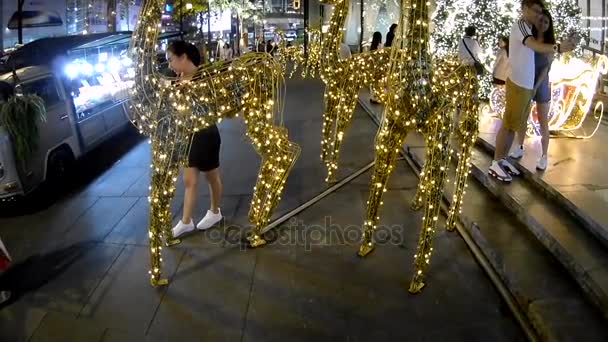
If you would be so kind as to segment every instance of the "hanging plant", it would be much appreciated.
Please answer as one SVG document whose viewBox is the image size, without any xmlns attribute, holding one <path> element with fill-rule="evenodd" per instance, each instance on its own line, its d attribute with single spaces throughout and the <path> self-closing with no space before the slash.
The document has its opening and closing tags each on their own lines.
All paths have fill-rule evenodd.
<svg viewBox="0 0 608 342">
<path fill-rule="evenodd" d="M 0 126 L 3 126 L 8 132 L 14 145 L 14 152 L 19 166 L 24 170 L 29 159 L 37 147 L 39 138 L 38 123 L 46 121 L 46 111 L 43 100 L 39 96 L 31 94 L 25 94 L 27 95 L 11 96 L 8 101 L 0 104 Z"/>
</svg>

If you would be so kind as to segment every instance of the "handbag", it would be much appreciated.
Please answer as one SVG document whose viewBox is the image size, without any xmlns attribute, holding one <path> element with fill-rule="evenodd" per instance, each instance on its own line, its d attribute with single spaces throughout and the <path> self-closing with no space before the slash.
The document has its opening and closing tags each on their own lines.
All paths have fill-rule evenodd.
<svg viewBox="0 0 608 342">
<path fill-rule="evenodd" d="M 462 41 L 465 47 L 469 54 L 473 59 L 474 61 L 474 65 L 476 72 L 477 76 L 478 74 L 479 76 L 484 74 L 485 70 L 484 66 L 478 61 L 477 60 L 468 47 L 464 39 L 462 39 Z"/>
</svg>

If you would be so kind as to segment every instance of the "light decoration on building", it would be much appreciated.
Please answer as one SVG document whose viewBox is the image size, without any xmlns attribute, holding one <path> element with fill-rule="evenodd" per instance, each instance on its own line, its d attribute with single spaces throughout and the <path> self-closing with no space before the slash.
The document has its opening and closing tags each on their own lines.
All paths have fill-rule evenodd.
<svg viewBox="0 0 608 342">
<path fill-rule="evenodd" d="M 131 41 L 130 54 L 135 66 L 137 80 L 130 94 L 132 120 L 140 132 L 150 137 L 152 156 L 151 172 L 149 237 L 150 241 L 150 282 L 154 286 L 167 284 L 169 280 L 162 278 L 162 238 L 168 246 L 179 241 L 172 236 L 170 203 L 175 193 L 175 185 L 180 167 L 186 159 L 190 141 L 186 137 L 197 131 L 219 122 L 223 119 L 243 115 L 247 134 L 262 161 L 249 212 L 249 220 L 254 226 L 249 237 L 249 244 L 254 247 L 266 244 L 261 234 L 279 200 L 287 178 L 300 152 L 299 146 L 289 140 L 286 128 L 275 123 L 275 115 L 282 107 L 282 67 L 267 53 L 250 53 L 232 61 L 202 66 L 192 80 L 172 84 L 173 79 L 158 73 L 156 62 L 157 42 L 161 26 L 161 16 L 165 0 L 143 0 L 140 20 Z"/>
<path fill-rule="evenodd" d="M 576 134 L 571 135 L 577 138 L 591 138 L 597 132 L 602 120 L 604 108 L 603 102 L 597 101 L 595 106 L 591 108 L 599 79 L 608 72 L 608 58 L 603 54 L 598 57 L 585 59 L 577 58 L 562 58 L 554 60 L 549 75 L 552 97 L 548 115 L 549 123 L 549 131 L 555 132 L 562 131 L 572 132 L 581 129 L 589 113 L 593 113 L 597 123 L 591 132 L 580 135 Z M 490 102 L 492 111 L 487 113 L 501 118 L 504 112 L 504 88 L 500 87 L 493 91 Z M 527 134 L 531 136 L 540 136 L 540 126 L 536 112 L 536 106 L 533 105 L 529 114 Z"/>
</svg>

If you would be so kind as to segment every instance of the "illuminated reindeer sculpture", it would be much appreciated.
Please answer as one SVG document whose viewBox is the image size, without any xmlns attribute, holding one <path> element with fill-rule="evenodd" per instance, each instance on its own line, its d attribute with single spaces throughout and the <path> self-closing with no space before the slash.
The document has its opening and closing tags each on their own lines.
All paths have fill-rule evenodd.
<svg viewBox="0 0 608 342">
<path fill-rule="evenodd" d="M 328 31 L 322 42 L 321 75 L 326 84 L 324 119 L 322 137 L 322 159 L 325 163 L 328 171 L 327 181 L 333 181 L 338 167 L 341 144 L 352 118 L 361 88 L 369 86 L 381 97 L 381 101 L 387 103 L 385 87 L 389 73 L 390 60 L 394 63 L 403 63 L 413 57 L 409 55 L 411 48 L 400 48 L 395 44 L 393 49 L 386 48 L 359 54 L 347 59 L 341 60 L 338 53 L 343 35 L 343 26 L 347 17 L 348 0 L 325 0 L 324 4 L 335 4 Z M 461 143 L 461 150 L 455 183 L 455 191 L 446 228 L 453 230 L 456 217 L 460 212 L 470 166 L 470 160 L 472 153 L 472 145 L 477 137 L 478 127 L 477 111 L 476 107 L 461 107 L 470 109 L 460 116 L 463 120 L 457 133 Z M 460 92 L 450 93 L 446 88 L 441 96 L 451 98 L 464 104 L 477 99 L 476 93 L 471 93 L 477 84 L 471 84 L 475 79 L 465 79 L 470 75 L 459 69 L 460 77 L 465 83 Z M 417 194 L 412 204 L 412 209 L 420 209 L 423 204 L 423 197 L 427 188 L 427 178 L 424 171 Z M 403 33 L 408 27 L 405 25 L 417 25 L 419 20 L 407 22 L 407 11 L 403 10 L 399 27 Z M 400 69 L 400 76 L 404 77 L 409 76 Z M 400 8 L 407 9 L 404 5 L 410 5 L 403 1 Z M 420 41 L 424 43 L 424 38 Z"/>
<path fill-rule="evenodd" d="M 462 196 L 466 183 L 470 161 L 471 149 L 477 134 L 477 112 L 479 103 L 477 97 L 477 79 L 473 67 L 462 66 L 456 59 L 441 59 L 432 60 L 429 43 L 429 0 L 402 0 L 399 27 L 391 53 L 387 76 L 388 94 L 380 128 L 375 141 L 375 163 L 367 206 L 367 216 L 364 225 L 363 241 L 358 254 L 366 257 L 374 248 L 373 235 L 379 220 L 379 210 L 388 181 L 398 155 L 409 132 L 418 131 L 424 135 L 427 147 L 427 156 L 415 202 L 425 209 L 415 262 L 415 272 L 409 288 L 410 293 L 418 293 L 424 286 L 424 274 L 429 265 L 432 252 L 432 240 L 438 219 L 442 196 L 451 154 L 450 138 L 452 131 L 452 114 L 459 111 L 463 120 L 460 126 L 462 141 L 456 183 L 455 196 Z M 451 209 L 452 221 L 459 210 L 460 202 Z"/>
<path fill-rule="evenodd" d="M 340 48 L 343 37 L 343 29 L 348 13 L 349 0 L 321 0 L 322 4 L 335 5 L 329 25 L 328 32 L 323 35 L 321 43 L 320 76 L 326 85 L 324 97 L 325 103 L 323 118 L 321 149 L 321 159 L 325 163 L 327 171 L 326 181 L 334 183 L 338 166 L 340 149 L 345 134 L 350 124 L 360 90 L 365 87 L 370 87 L 384 100 L 385 91 L 384 86 L 388 69 L 391 49 L 387 48 L 373 51 L 360 53 L 345 59 L 340 59 Z"/>
<path fill-rule="evenodd" d="M 299 146 L 289 140 L 286 129 L 274 124 L 274 113 L 279 106 L 280 84 L 283 80 L 281 67 L 270 55 L 263 53 L 250 53 L 231 62 L 200 67 L 193 80 L 182 82 L 177 86 L 172 84 L 170 79 L 158 73 L 155 64 L 157 39 L 161 28 L 161 15 L 165 0 L 143 0 L 140 20 L 131 42 L 130 55 L 136 65 L 135 86 L 130 95 L 132 120 L 142 133 L 150 137 L 152 153 L 152 165 L 150 195 L 150 223 L 149 230 L 151 261 L 151 284 L 155 286 L 167 284 L 167 280 L 161 278 L 161 238 L 165 238 L 167 245 L 179 242 L 172 237 L 170 203 L 174 195 L 180 164 L 185 161 L 189 146 L 188 135 L 228 118 L 237 116 L 242 112 L 247 128 L 246 134 L 251 139 L 256 151 L 263 158 L 249 213 L 249 218 L 254 227 L 249 239 L 250 245 L 255 247 L 266 243 L 261 234 L 280 198 L 286 179 L 300 152 Z"/>
</svg>

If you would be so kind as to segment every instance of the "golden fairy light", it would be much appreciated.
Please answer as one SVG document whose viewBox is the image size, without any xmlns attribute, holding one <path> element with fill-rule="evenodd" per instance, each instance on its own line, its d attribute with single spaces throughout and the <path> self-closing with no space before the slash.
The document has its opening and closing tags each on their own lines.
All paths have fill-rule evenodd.
<svg viewBox="0 0 608 342">
<path fill-rule="evenodd" d="M 250 245 L 254 247 L 266 244 L 260 232 L 267 225 L 273 210 L 278 203 L 288 175 L 300 153 L 300 147 L 289 140 L 286 128 L 275 125 L 274 113 L 282 105 L 280 101 L 283 78 L 281 66 L 267 53 L 251 53 L 235 60 L 201 67 L 191 81 L 181 82 L 178 88 L 171 84 L 172 80 L 160 74 L 156 67 L 157 41 L 161 25 L 161 15 L 165 0 L 148 0 L 143 3 L 139 23 L 131 41 L 130 54 L 136 65 L 135 87 L 130 93 L 132 120 L 142 133 L 150 137 L 152 154 L 150 199 L 150 220 L 149 231 L 151 268 L 150 273 L 152 286 L 168 284 L 161 276 L 162 260 L 162 237 L 168 245 L 180 242 L 172 237 L 170 203 L 175 193 L 175 187 L 180 165 L 185 162 L 190 142 L 187 138 L 190 134 L 219 122 L 224 118 L 232 118 L 242 114 L 247 127 L 246 134 L 251 140 L 257 153 L 263 158 L 250 207 L 249 218 L 253 226 L 249 239 Z"/>
<path fill-rule="evenodd" d="M 477 133 L 477 80 L 473 67 L 463 66 L 454 58 L 432 60 L 429 44 L 429 0 L 401 0 L 402 11 L 394 44 L 391 50 L 387 75 L 388 94 L 380 128 L 375 138 L 375 163 L 367 206 L 367 213 L 364 225 L 364 237 L 358 253 L 361 257 L 368 255 L 374 248 L 373 234 L 377 226 L 382 198 L 400 150 L 408 133 L 416 130 L 424 135 L 427 147 L 426 162 L 421 177 L 417 197 L 423 205 L 424 213 L 414 266 L 415 271 L 408 290 L 413 293 L 420 292 L 424 286 L 424 278 L 433 252 L 432 241 L 439 216 L 442 196 L 451 154 L 450 136 L 453 129 L 452 116 L 457 110 L 464 119 L 460 129 L 462 141 L 455 196 L 463 196 L 470 165 L 471 148 Z M 454 201 L 453 211 L 459 213 L 462 200 Z"/>
</svg>

